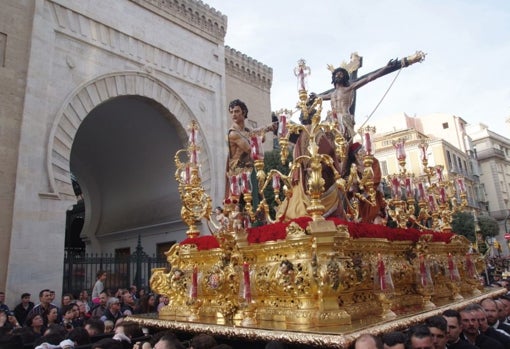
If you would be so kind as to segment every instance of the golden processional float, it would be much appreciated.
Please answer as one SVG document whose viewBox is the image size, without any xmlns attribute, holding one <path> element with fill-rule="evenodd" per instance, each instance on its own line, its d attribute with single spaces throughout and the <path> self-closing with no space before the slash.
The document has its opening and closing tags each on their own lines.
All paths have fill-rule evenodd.
<svg viewBox="0 0 510 349">
<path fill-rule="evenodd" d="M 239 169 L 238 173 L 229 173 L 230 196 L 224 201 L 224 215 L 232 218 L 216 221 L 212 216 L 211 199 L 202 186 L 199 168 L 198 123 L 193 121 L 189 127 L 189 145 L 176 154 L 176 177 L 182 202 L 181 218 L 188 225 L 187 238 L 167 251 L 168 268 L 154 268 L 150 282 L 152 290 L 169 297 L 169 304 L 160 310 L 157 326 L 163 321 L 186 330 L 205 324 L 200 330 L 248 339 L 258 336 L 325 347 L 344 347 L 354 338 L 356 331 L 372 325 L 370 333 L 394 329 L 423 319 L 427 311 L 465 302 L 487 295 L 478 278 L 477 268 L 482 259 L 470 251 L 470 241 L 451 232 L 450 222 L 453 211 L 466 209 L 467 201 L 463 179 L 445 176 L 441 167 L 427 167 L 426 143 L 422 143 L 424 175 L 418 179 L 406 172 L 404 141 L 395 142 L 396 154 L 401 167 L 400 173 L 388 177 L 393 196 L 386 201 L 389 215 L 397 224 L 397 229 L 377 224 L 357 223 L 360 203 L 375 205 L 376 190 L 373 179 L 374 146 L 372 140 L 375 128 L 367 126 L 359 130 L 366 153 L 363 159 L 364 169 L 359 172 L 354 165 L 347 176 L 342 177 L 334 165 L 335 159 L 345 164 L 349 144 L 344 138 L 341 122 L 334 117 L 321 121 L 322 99 L 309 100 L 303 81 L 304 61 L 300 61 L 298 68 L 299 101 L 297 105 L 303 116 L 312 118 L 308 126 L 289 123 L 287 114 L 280 115 L 278 132 L 282 163 L 286 163 L 289 152 L 289 136 L 300 133 L 308 138 L 307 153 L 293 159 L 288 175 L 275 170 L 264 171 L 263 154 L 259 143 L 261 135 L 252 133 L 254 168 Z M 287 221 L 280 217 L 271 219 L 264 191 L 272 188 L 276 204 L 281 206 L 295 194 L 298 185 L 292 181 L 293 175 L 302 170 L 307 174 L 305 184 L 308 201 L 305 216 Z M 361 189 L 344 202 L 349 220 L 323 217 L 326 209 L 323 199 L 325 192 L 323 171 L 326 167 L 333 175 L 336 190 L 345 197 L 354 185 Z M 327 154 L 319 152 L 318 137 L 326 134 L 334 148 L 334 153 Z M 201 236 L 196 224 L 204 219 L 213 235 Z M 253 193 L 249 179 L 252 171 L 257 173 L 258 192 Z M 422 53 L 407 58 L 409 65 L 424 58 Z M 262 199 L 256 208 L 252 204 L 253 195 L 259 195 Z M 236 211 L 242 196 L 244 203 L 244 213 Z M 267 224 L 249 227 L 256 218 Z"/>
</svg>

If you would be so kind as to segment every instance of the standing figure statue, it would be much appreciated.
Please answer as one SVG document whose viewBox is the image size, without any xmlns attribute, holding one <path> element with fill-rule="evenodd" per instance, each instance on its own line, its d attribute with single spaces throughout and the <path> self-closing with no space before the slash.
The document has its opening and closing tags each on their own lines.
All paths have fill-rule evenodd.
<svg viewBox="0 0 510 349">
<path fill-rule="evenodd" d="M 262 141 L 264 141 L 264 136 L 266 132 L 271 132 L 277 129 L 277 123 L 273 123 L 269 125 L 255 130 L 251 130 L 245 126 L 245 120 L 248 116 L 248 109 L 245 103 L 239 99 L 235 99 L 229 103 L 229 111 L 232 120 L 232 124 L 229 129 L 227 137 L 228 147 L 228 155 L 226 173 L 229 178 L 233 175 L 237 174 L 241 171 L 250 171 L 250 180 L 254 201 L 253 205 L 255 208 L 258 203 L 258 185 L 255 171 L 253 171 L 254 165 L 254 160 L 252 154 L 252 136 L 259 134 L 262 135 Z M 229 197 L 231 193 L 231 184 L 227 178 L 225 194 L 225 198 Z"/>
<path fill-rule="evenodd" d="M 337 68 L 332 71 L 332 83 L 334 86 L 334 90 L 329 90 L 318 95 L 320 97 L 331 102 L 332 116 L 334 120 L 338 121 L 341 130 L 347 142 L 351 143 L 355 133 L 354 129 L 355 121 L 352 107 L 355 99 L 355 93 L 357 89 L 378 78 L 408 66 L 417 62 L 421 62 L 424 58 L 425 54 L 419 51 L 413 55 L 399 60 L 390 60 L 387 65 L 372 72 L 357 78 L 351 78 L 348 71 L 342 67 Z"/>
</svg>

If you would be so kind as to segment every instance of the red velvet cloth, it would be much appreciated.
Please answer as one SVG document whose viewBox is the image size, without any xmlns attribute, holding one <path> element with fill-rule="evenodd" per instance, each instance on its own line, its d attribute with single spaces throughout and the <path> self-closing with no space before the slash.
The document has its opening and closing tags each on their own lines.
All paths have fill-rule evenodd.
<svg viewBox="0 0 510 349">
<path fill-rule="evenodd" d="M 448 243 L 455 234 L 451 233 L 446 233 L 431 231 L 421 231 L 417 229 L 409 228 L 410 229 L 395 228 L 369 223 L 357 223 L 349 222 L 336 218 L 327 218 L 337 225 L 346 225 L 352 238 L 384 238 L 390 241 L 410 241 L 417 242 L 422 235 L 427 234 L 432 235 L 432 242 L 443 242 Z M 291 222 L 285 223 L 279 222 L 277 223 L 248 229 L 248 243 L 262 243 L 268 241 L 272 241 L 285 239 L 286 235 L 285 229 Z M 309 217 L 303 217 L 290 221 L 298 224 L 300 227 L 305 228 L 312 219 Z"/>
<path fill-rule="evenodd" d="M 449 243 L 451 239 L 455 234 L 453 233 L 446 233 L 431 231 L 423 231 L 411 228 L 406 229 L 398 228 L 392 228 L 385 226 L 368 223 L 357 223 L 349 222 L 336 218 L 327 218 L 337 225 L 347 225 L 349 233 L 352 238 L 384 238 L 390 241 L 408 241 L 417 242 L 422 235 L 427 234 L 432 235 L 432 242 L 442 242 Z M 277 223 L 256 227 L 248 229 L 248 241 L 250 244 L 281 240 L 285 239 L 286 235 L 286 228 L 290 223 L 277 222 Z M 200 236 L 195 238 L 187 238 L 180 243 L 180 245 L 191 244 L 195 244 L 199 251 L 212 249 L 221 247 L 215 236 Z M 291 221 L 294 222 L 304 229 L 312 219 L 309 217 L 302 217 Z"/>
<path fill-rule="evenodd" d="M 218 240 L 213 236 L 207 235 L 209 236 L 201 236 L 194 238 L 187 238 L 180 243 L 180 245 L 192 244 L 196 245 L 198 250 L 200 251 L 204 250 L 208 250 L 221 247 L 220 246 Z"/>
</svg>

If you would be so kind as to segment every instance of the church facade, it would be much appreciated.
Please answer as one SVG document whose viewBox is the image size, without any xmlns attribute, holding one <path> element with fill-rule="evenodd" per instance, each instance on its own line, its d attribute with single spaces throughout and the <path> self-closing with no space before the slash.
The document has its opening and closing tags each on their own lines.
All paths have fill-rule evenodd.
<svg viewBox="0 0 510 349">
<path fill-rule="evenodd" d="M 89 253 L 113 252 L 119 248 L 134 249 L 139 236 L 146 252 L 152 254 L 160 243 L 183 240 L 187 228 L 180 219 L 180 201 L 174 176 L 175 171 L 174 154 L 187 143 L 187 126 L 196 119 L 200 128 L 200 160 L 202 180 L 215 205 L 221 204 L 225 182 L 224 174 L 227 151 L 225 137 L 230 121 L 227 108 L 229 99 L 239 98 L 247 102 L 252 126 L 266 125 L 271 119 L 270 92 L 273 69 L 224 44 L 227 27 L 227 17 L 199 0 L 127 0 L 106 2 L 98 0 L 8 0 L 0 3 L 0 77 L 1 157 L 0 264 L 8 267 L 0 269 L 0 289 L 6 291 L 8 303 L 16 302 L 22 292 L 37 294 L 41 289 L 52 288 L 59 294 L 61 290 L 66 233 L 66 213 L 82 198 L 85 211 L 80 237 Z M 79 184 L 79 193 L 73 185 L 73 180 Z"/>
</svg>

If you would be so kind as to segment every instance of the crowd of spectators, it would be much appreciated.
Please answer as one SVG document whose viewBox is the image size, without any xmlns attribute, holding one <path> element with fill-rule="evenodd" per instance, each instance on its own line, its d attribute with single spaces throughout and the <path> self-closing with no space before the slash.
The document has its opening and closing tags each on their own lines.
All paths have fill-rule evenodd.
<svg viewBox="0 0 510 349">
<path fill-rule="evenodd" d="M 130 348 L 134 347 L 135 342 L 131 343 L 133 338 L 143 340 L 146 344 L 145 348 L 155 346 L 157 341 L 152 343 L 157 336 L 149 336 L 134 322 L 124 322 L 125 316 L 142 313 L 156 313 L 163 306 L 168 303 L 168 298 L 164 296 L 157 296 L 144 290 L 137 291 L 136 286 L 132 286 L 128 289 L 120 289 L 115 292 L 105 289 L 103 283 L 106 274 L 102 271 L 98 275 L 98 280 L 95 285 L 95 292 L 101 292 L 92 300 L 87 290 L 83 290 L 77 295 L 67 293 L 63 295 L 60 301 L 55 301 L 55 293 L 49 289 L 44 289 L 39 292 L 39 302 L 33 304 L 30 293 L 23 293 L 19 303 L 11 310 L 5 303 L 5 293 L 0 291 L 0 349 L 63 348 L 117 348 L 120 343 L 122 348 Z"/>
<path fill-rule="evenodd" d="M 510 349 L 510 280 L 499 280 L 497 286 L 506 287 L 509 292 L 497 299 L 485 298 L 479 303 L 471 303 L 459 310 L 449 309 L 445 310 L 439 315 L 429 317 L 422 323 L 401 331 L 386 333 L 381 336 L 375 336 L 369 333 L 360 335 L 352 344 L 352 349 Z"/>
<path fill-rule="evenodd" d="M 39 292 L 39 301 L 35 306 L 29 293 L 22 293 L 20 302 L 11 311 L 5 303 L 5 294 L 0 291 L 0 349 L 67 349 L 72 348 L 95 349 L 179 349 L 183 348 L 206 349 L 225 349 L 237 347 L 227 342 L 223 343 L 209 334 L 199 334 L 189 339 L 178 338 L 172 331 L 156 331 L 143 328 L 136 322 L 125 320 L 126 315 L 156 313 L 168 302 L 167 298 L 144 292 L 137 292 L 135 287 L 112 293 L 104 289 L 94 302 L 89 299 L 88 293 L 85 289 L 76 297 L 70 294 L 64 294 L 58 307 L 55 303 L 55 293 L 46 288 Z M 448 309 L 437 315 L 429 317 L 422 323 L 401 331 L 391 332 L 378 337 L 368 333 L 359 336 L 352 344 L 350 349 L 510 349 L 510 292 L 497 299 L 487 298 L 478 303 L 472 303 L 459 310 Z M 267 349 L 275 349 L 292 348 L 292 344 L 281 343 L 272 341 L 261 346 Z M 498 283 L 510 291 L 510 280 L 502 280 Z"/>
</svg>

